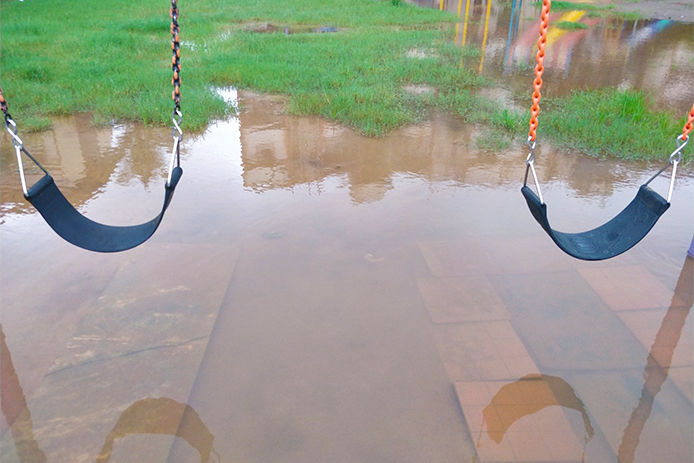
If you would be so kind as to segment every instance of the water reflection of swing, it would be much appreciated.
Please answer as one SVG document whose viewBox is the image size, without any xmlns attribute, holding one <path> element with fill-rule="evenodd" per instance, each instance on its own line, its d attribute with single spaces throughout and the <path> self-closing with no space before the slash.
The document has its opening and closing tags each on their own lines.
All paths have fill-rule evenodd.
<svg viewBox="0 0 694 463">
<path fill-rule="evenodd" d="M 206 463 L 210 460 L 210 456 L 214 454 L 216 462 L 220 462 L 220 457 L 213 447 L 213 436 L 197 413 L 192 407 L 169 398 L 146 398 L 136 402 L 122 412 L 117 422 L 107 436 L 100 452 L 95 461 L 101 463 L 108 462 L 113 451 L 114 440 L 130 435 L 141 434 L 155 434 L 176 436 L 181 438 L 198 451 L 201 463 Z"/>
<path fill-rule="evenodd" d="M 116 439 L 138 434 L 152 434 L 176 436 L 184 440 L 200 454 L 200 463 L 209 463 L 211 455 L 215 457 L 214 461 L 220 462 L 220 458 L 213 446 L 214 437 L 195 410 L 189 405 L 165 398 L 146 398 L 135 402 L 122 412 L 115 425 L 106 437 L 101 450 L 95 461 L 99 463 L 105 463 L 110 460 Z M 0 324 L 0 400 L 2 412 L 12 437 L 19 463 L 43 463 L 47 461 L 46 455 L 40 448 L 34 436 L 32 419 L 22 387 L 13 365 L 3 329 Z"/>
<path fill-rule="evenodd" d="M 484 425 L 480 430 L 480 434 L 476 437 L 475 447 L 480 451 L 480 441 L 484 427 L 486 427 L 488 437 L 496 444 L 500 444 L 513 424 L 525 417 L 539 412 L 547 407 L 558 406 L 578 411 L 581 415 L 584 427 L 583 461 L 585 461 L 585 447 L 594 435 L 594 429 L 584 404 L 570 385 L 562 378 L 555 376 L 540 374 L 529 374 L 513 382 L 507 383 L 498 390 L 490 402 L 482 411 Z M 503 419 L 497 412 L 497 408 L 504 408 Z"/>
<path fill-rule="evenodd" d="M 682 267 L 670 306 L 662 322 L 648 355 L 644 373 L 644 383 L 639 401 L 634 409 L 624 430 L 616 459 L 621 463 L 632 463 L 645 425 L 651 413 L 655 398 L 667 378 L 672 359 L 688 315 L 694 302 L 694 257 L 687 257 Z M 584 405 L 571 386 L 561 378 L 547 375 L 529 375 L 502 386 L 482 412 L 488 437 L 499 445 L 512 424 L 524 417 L 538 412 L 546 407 L 555 405 L 576 410 L 581 413 L 584 425 L 584 445 L 594 436 L 594 430 Z M 494 409 L 500 405 L 517 403 L 514 388 L 521 384 L 526 391 L 525 396 L 531 395 L 548 397 L 542 390 L 549 389 L 554 397 L 530 403 L 524 403 L 515 410 L 513 416 L 506 416 L 505 420 L 500 420 Z M 479 448 L 480 429 L 476 447 Z"/>
</svg>

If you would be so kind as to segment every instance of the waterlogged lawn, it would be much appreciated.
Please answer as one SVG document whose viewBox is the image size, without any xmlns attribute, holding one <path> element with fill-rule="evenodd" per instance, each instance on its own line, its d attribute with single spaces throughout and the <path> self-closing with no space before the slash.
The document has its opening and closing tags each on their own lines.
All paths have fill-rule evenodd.
<svg viewBox="0 0 694 463">
<path fill-rule="evenodd" d="M 426 83 L 456 95 L 480 83 L 478 78 L 458 66 L 459 52 L 444 36 L 456 17 L 434 10 L 417 8 L 410 5 L 393 6 L 390 1 L 360 0 L 296 0 L 274 1 L 208 0 L 203 2 L 179 1 L 182 45 L 182 103 L 187 129 L 200 129 L 213 117 L 220 117 L 230 110 L 212 88 L 231 85 L 290 96 L 289 110 L 302 114 L 320 114 L 353 126 L 369 134 L 378 134 L 418 119 L 424 106 L 432 106 L 433 101 L 416 101 L 401 89 L 404 84 Z M 97 122 L 128 118 L 150 124 L 168 124 L 171 110 L 169 1 L 157 0 L 95 2 L 90 0 L 32 0 L 31 2 L 3 1 L 2 34 L 2 84 L 12 112 L 23 126 L 45 127 L 48 116 L 85 111 L 93 112 Z M 335 27 L 338 32 L 284 34 L 284 27 Z M 276 33 L 251 32 L 266 23 L 280 26 Z M 406 58 L 409 49 L 419 49 L 426 57 L 419 59 Z"/>
<path fill-rule="evenodd" d="M 666 155 L 677 147 L 676 137 L 682 134 L 685 118 L 677 119 L 667 112 L 652 110 L 646 97 L 642 92 L 607 89 L 590 91 L 577 91 L 570 96 L 554 102 L 548 101 L 548 112 L 542 118 L 541 131 L 553 134 L 552 138 L 561 145 L 598 155 L 615 157 L 627 159 L 660 160 L 666 159 Z M 683 151 L 685 161 L 690 161 L 692 153 L 692 142 Z"/>
<path fill-rule="evenodd" d="M 288 96 L 287 111 L 302 115 L 318 115 L 341 122 L 369 135 L 379 135 L 399 126 L 420 121 L 432 108 L 451 111 L 470 121 L 501 129 L 503 143 L 517 135 L 524 140 L 528 115 L 507 112 L 474 94 L 480 86 L 495 84 L 478 76 L 475 70 L 461 66 L 461 55 L 474 56 L 479 50 L 456 48 L 450 41 L 456 17 L 448 13 L 380 0 L 207 0 L 203 2 L 179 0 L 182 50 L 182 105 L 187 130 L 201 130 L 211 119 L 223 117 L 232 111 L 214 91 L 215 87 L 233 86 Z M 3 90 L 21 130 L 49 128 L 51 116 L 90 111 L 96 124 L 122 119 L 157 125 L 169 125 L 172 107 L 170 58 L 169 1 L 161 0 L 95 2 L 91 0 L 5 0 L 2 6 L 2 54 L 0 61 Z M 638 120 L 663 132 L 654 137 L 618 137 L 615 131 L 623 126 L 611 120 L 599 134 L 581 136 L 575 146 L 591 154 L 648 157 L 653 139 L 675 137 L 671 129 L 679 123 L 673 116 L 651 112 L 642 95 L 635 97 L 643 100 Z M 578 108 L 576 118 L 591 128 L 594 111 L 585 110 L 568 98 L 543 108 L 543 130 L 551 137 L 564 138 L 551 124 L 561 125 L 567 107 Z M 627 125 L 634 121 L 629 112 L 620 111 L 619 102 L 594 93 Z M 433 92 L 407 93 L 404 86 L 429 86 Z M 320 27 L 335 28 L 334 32 L 314 33 Z M 618 149 L 606 145 L 620 139 Z M 651 155 L 659 159 L 663 154 L 657 150 Z"/>
</svg>

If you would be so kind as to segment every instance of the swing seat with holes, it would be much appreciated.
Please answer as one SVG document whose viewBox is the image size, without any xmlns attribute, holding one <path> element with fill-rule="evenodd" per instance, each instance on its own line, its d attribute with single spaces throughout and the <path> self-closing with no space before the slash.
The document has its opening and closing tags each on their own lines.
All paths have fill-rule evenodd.
<svg viewBox="0 0 694 463">
<path fill-rule="evenodd" d="M 173 74 L 172 83 L 174 88 L 172 95 L 175 105 L 172 116 L 173 126 L 172 132 L 173 144 L 168 177 L 165 187 L 165 196 L 160 213 L 148 222 L 130 226 L 115 226 L 100 224 L 84 216 L 73 207 L 58 188 L 50 174 L 26 149 L 18 134 L 17 125 L 9 113 L 7 104 L 0 87 L 0 108 L 4 114 L 6 128 L 11 137 L 16 153 L 22 187 L 25 196 L 39 212 L 50 227 L 62 238 L 74 245 L 91 251 L 102 252 L 118 252 L 133 248 L 143 243 L 153 235 L 159 226 L 172 199 L 176 187 L 182 175 L 180 164 L 180 145 L 183 134 L 180 127 L 182 116 L 180 109 L 180 48 L 177 0 L 171 0 L 172 68 Z M 27 188 L 22 161 L 22 154 L 26 155 L 33 162 L 44 172 L 44 176 L 31 187 Z"/>
<path fill-rule="evenodd" d="M 576 258 L 584 260 L 602 260 L 612 258 L 629 250 L 646 236 L 665 211 L 669 208 L 678 164 L 681 160 L 683 151 L 689 140 L 688 135 L 692 131 L 694 120 L 694 106 L 692 107 L 682 133 L 677 139 L 677 147 L 669 157 L 669 162 L 649 180 L 641 186 L 633 200 L 616 216 L 604 224 L 594 229 L 578 233 L 567 233 L 554 230 L 550 225 L 547 213 L 547 206 L 544 201 L 534 165 L 535 155 L 536 134 L 538 125 L 539 104 L 541 97 L 542 77 L 551 0 L 543 0 L 535 72 L 528 143 L 530 151 L 526 160 L 525 180 L 521 191 L 534 218 L 562 251 Z M 671 165 L 672 169 L 669 191 L 666 200 L 647 185 Z M 529 172 L 533 176 L 536 192 L 527 185 Z"/>
</svg>

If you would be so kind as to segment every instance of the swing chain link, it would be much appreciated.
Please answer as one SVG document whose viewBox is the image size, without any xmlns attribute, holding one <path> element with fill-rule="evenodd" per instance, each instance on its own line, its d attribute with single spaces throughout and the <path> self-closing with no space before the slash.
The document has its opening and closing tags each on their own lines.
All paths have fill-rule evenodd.
<svg viewBox="0 0 694 463">
<path fill-rule="evenodd" d="M 10 134 L 15 151 L 18 166 L 18 170 L 23 193 L 26 197 L 28 194 L 26 179 L 22 159 L 22 152 L 25 152 L 23 142 L 18 133 L 18 127 L 16 123 L 9 113 L 6 110 L 6 103 L 2 110 L 6 113 L 4 118 L 7 132 Z M 30 158 L 35 162 L 34 158 L 29 155 Z M 44 170 L 38 163 L 36 164 Z"/>
<path fill-rule="evenodd" d="M 536 56 L 536 64 L 534 70 L 535 77 L 533 81 L 533 88 L 531 112 L 531 116 L 529 124 L 529 138 L 534 141 L 536 139 L 536 135 L 539 122 L 538 118 L 540 110 L 541 91 L 543 83 L 542 77 L 544 70 L 545 48 L 547 41 L 547 34 L 549 27 L 549 15 L 551 7 L 551 0 L 543 0 L 542 3 L 540 27 L 540 35 L 537 44 L 538 50 Z"/>
<path fill-rule="evenodd" d="M 672 153 L 669 157 L 670 164 L 680 163 L 682 158 L 682 153 L 689 141 L 689 137 L 685 138 L 683 134 L 677 137 L 677 147 Z"/>
<path fill-rule="evenodd" d="M 173 173 L 175 167 L 180 167 L 180 146 L 183 136 L 183 132 L 181 128 L 181 124 L 183 117 L 180 104 L 181 94 L 180 88 L 181 84 L 180 73 L 181 69 L 180 48 L 180 42 L 179 37 L 180 29 L 178 21 L 179 15 L 177 4 L 177 0 L 171 0 L 171 8 L 170 10 L 171 24 L 170 28 L 172 36 L 171 49 L 172 47 L 172 86 L 173 84 L 172 98 L 174 102 L 174 109 L 172 113 L 172 120 L 173 126 L 171 130 L 171 134 L 173 139 L 173 144 L 167 181 L 167 186 L 171 185 Z"/>
<path fill-rule="evenodd" d="M 535 159 L 535 154 L 536 140 L 534 140 L 530 135 L 528 138 L 527 144 L 530 150 L 528 155 L 526 159 L 526 164 L 530 165 L 534 163 Z"/>
<path fill-rule="evenodd" d="M 683 127 L 682 139 L 686 142 L 687 141 L 688 141 L 689 134 L 691 133 L 694 128 L 694 103 L 687 117 L 687 119 Z"/>
<path fill-rule="evenodd" d="M 527 143 L 530 151 L 526 159 L 526 168 L 524 180 L 524 186 L 527 186 L 528 174 L 532 173 L 533 178 L 536 190 L 541 203 L 544 204 L 544 200 L 538 178 L 534 167 L 535 157 L 536 140 L 535 140 L 529 135 Z"/>
<path fill-rule="evenodd" d="M 183 116 L 179 108 L 173 110 L 172 117 L 172 122 L 174 127 L 171 130 L 172 138 L 175 140 L 181 141 L 183 137 L 183 132 L 180 126 Z"/>
<path fill-rule="evenodd" d="M 12 142 L 15 148 L 22 149 L 23 147 L 23 142 L 18 134 L 18 127 L 16 123 L 10 114 L 8 106 L 3 94 L 1 87 L 0 90 L 0 110 L 3 112 L 5 125 L 7 131 L 10 135 L 12 139 Z"/>
<path fill-rule="evenodd" d="M 6 112 L 5 119 L 5 123 L 7 132 L 9 133 L 12 139 L 12 142 L 15 148 L 21 150 L 23 149 L 23 143 L 22 139 L 18 136 L 18 127 L 16 123 L 10 115 Z"/>
<path fill-rule="evenodd" d="M 175 105 L 175 110 L 180 111 L 180 101 L 181 95 L 180 88 L 181 84 L 180 73 L 181 69 L 180 56 L 180 47 L 179 34 L 180 30 L 178 22 L 179 14 L 177 4 L 177 0 L 171 0 L 171 9 L 170 9 L 172 42 L 171 44 L 172 50 L 172 69 L 173 73 L 172 82 L 173 88 L 172 95 Z"/>
</svg>

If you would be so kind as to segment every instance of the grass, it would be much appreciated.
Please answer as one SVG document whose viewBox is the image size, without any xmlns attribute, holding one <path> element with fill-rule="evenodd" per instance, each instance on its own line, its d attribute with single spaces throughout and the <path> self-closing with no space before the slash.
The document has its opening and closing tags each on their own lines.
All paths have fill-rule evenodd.
<svg viewBox="0 0 694 463">
<path fill-rule="evenodd" d="M 583 30 L 588 29 L 588 25 L 578 22 L 563 21 L 559 21 L 555 23 L 556 27 L 566 30 Z"/>
<path fill-rule="evenodd" d="M 401 89 L 407 84 L 430 84 L 445 93 L 478 85 L 482 82 L 471 72 L 457 67 L 460 52 L 448 39 L 455 16 L 446 13 L 387 1 L 361 0 L 299 0 L 271 1 L 209 0 L 204 2 L 180 1 L 182 46 L 182 105 L 187 129 L 200 130 L 213 118 L 222 117 L 231 110 L 213 90 L 214 86 L 233 86 L 290 95 L 289 109 L 296 114 L 319 114 L 342 122 L 376 136 L 403 124 L 418 121 L 432 101 L 417 101 Z M 22 127 L 45 128 L 45 121 L 52 116 L 91 111 L 95 121 L 133 120 L 148 124 L 168 124 L 172 105 L 170 100 L 171 84 L 168 2 L 160 0 L 126 1 L 95 2 L 87 0 L 34 0 L 30 2 L 3 2 L 2 45 L 2 81 L 9 107 Z M 249 32 L 249 25 L 260 22 L 291 26 L 333 26 L 338 33 L 301 33 L 285 35 L 281 26 L 276 33 Z M 416 59 L 406 57 L 410 49 L 430 50 L 430 58 Z"/>
<path fill-rule="evenodd" d="M 203 2 L 180 0 L 182 53 L 182 105 L 186 130 L 201 130 L 211 119 L 224 117 L 233 111 L 213 89 L 229 86 L 288 96 L 287 110 L 297 115 L 319 115 L 341 122 L 369 135 L 380 135 L 405 124 L 416 123 L 434 109 L 451 111 L 467 121 L 486 125 L 509 143 L 513 136 L 523 138 L 528 115 L 511 113 L 476 95 L 477 89 L 490 83 L 477 75 L 476 66 L 465 67 L 465 58 L 477 58 L 480 50 L 452 45 L 455 15 L 390 0 L 253 0 L 207 0 Z M 3 1 L 2 34 L 2 85 L 11 110 L 22 131 L 48 129 L 52 116 L 88 112 L 96 125 L 129 120 L 151 125 L 169 125 L 172 110 L 168 2 L 160 0 L 94 2 L 90 0 L 35 0 L 25 2 Z M 588 91 L 543 106 L 543 131 L 560 140 L 572 140 L 573 145 L 593 154 L 641 158 L 663 151 L 656 146 L 670 146 L 677 122 L 671 115 L 651 111 L 644 97 L 616 92 Z M 409 85 L 428 85 L 436 92 L 411 95 L 402 88 Z M 335 27 L 337 32 L 317 34 L 309 31 L 321 26 Z M 568 8 L 569 2 L 554 2 L 554 7 Z M 284 27 L 305 33 L 284 34 Z M 643 130 L 648 136 L 632 136 Z M 601 129 L 590 131 L 599 122 Z M 611 111 L 622 116 L 607 116 Z"/>
<path fill-rule="evenodd" d="M 560 11 L 579 10 L 586 11 L 589 17 L 605 17 L 609 16 L 626 20 L 632 20 L 639 19 L 642 17 L 638 13 L 632 12 L 625 12 L 615 11 L 615 7 L 613 4 L 599 5 L 584 3 L 561 1 L 553 1 L 551 7 L 551 11 Z M 538 8 L 542 5 L 540 1 L 536 5 Z"/>
<path fill-rule="evenodd" d="M 593 11 L 600 12 L 609 11 L 614 9 L 614 5 L 609 4 L 605 5 L 598 5 L 587 3 L 583 3 L 563 1 L 552 1 L 551 9 L 555 11 L 562 10 L 576 10 Z M 540 4 L 537 6 L 541 6 L 541 2 Z"/>
<path fill-rule="evenodd" d="M 578 91 L 568 97 L 547 102 L 547 111 L 541 115 L 541 123 L 537 133 L 550 134 L 553 139 L 562 145 L 603 156 L 640 160 L 666 160 L 668 155 L 676 148 L 675 138 L 681 134 L 685 119 L 677 120 L 668 113 L 651 109 L 648 99 L 642 92 L 606 89 L 602 90 Z M 691 160 L 693 150 L 691 144 L 685 148 L 684 157 L 685 162 Z"/>
</svg>

